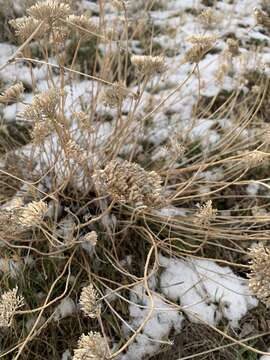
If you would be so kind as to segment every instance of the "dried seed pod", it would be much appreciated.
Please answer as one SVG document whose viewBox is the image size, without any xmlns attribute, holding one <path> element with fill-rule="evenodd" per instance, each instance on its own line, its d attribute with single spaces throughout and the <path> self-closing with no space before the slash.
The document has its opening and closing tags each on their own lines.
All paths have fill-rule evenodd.
<svg viewBox="0 0 270 360">
<path fill-rule="evenodd" d="M 250 269 L 251 271 L 249 275 L 249 287 L 254 294 L 263 302 L 268 305 L 270 304 L 270 249 L 261 244 L 251 249 L 249 255 L 251 259 L 250 264 Z"/>
<path fill-rule="evenodd" d="M 11 326 L 13 318 L 15 314 L 16 310 L 22 306 L 24 301 L 23 297 L 18 295 L 17 292 L 18 292 L 18 288 L 16 287 L 6 292 L 1 295 L 0 300 L 0 327 L 7 327 Z"/>
<path fill-rule="evenodd" d="M 162 56 L 133 55 L 132 57 L 131 55 L 131 62 L 135 67 L 138 73 L 139 74 L 150 77 L 155 75 L 158 74 L 162 74 L 166 71 L 167 67 L 166 68 L 164 57 Z"/>
<path fill-rule="evenodd" d="M 98 301 L 99 297 L 97 292 L 94 288 L 92 284 L 88 286 L 83 288 L 80 297 L 80 303 L 82 310 L 86 316 L 90 317 L 91 318 L 95 318 L 100 315 L 101 310 L 101 306 L 99 302 Z"/>
<path fill-rule="evenodd" d="M 24 87 L 21 81 L 18 83 L 11 86 L 3 92 L 0 96 L 0 103 L 13 103 L 18 102 L 21 98 L 24 92 Z"/>
<path fill-rule="evenodd" d="M 104 170 L 97 170 L 94 177 L 100 184 L 104 186 L 104 190 L 108 192 L 114 200 L 125 202 L 137 207 L 140 206 L 147 206 L 152 207 L 159 206 L 163 201 L 161 194 L 162 189 L 161 184 L 161 179 L 157 173 L 153 171 L 148 172 L 137 164 L 126 161 L 120 164 L 117 160 L 113 160 L 108 163 Z"/>
<path fill-rule="evenodd" d="M 78 342 L 78 348 L 74 350 L 74 353 L 73 360 L 105 360 L 109 358 L 109 353 L 107 349 L 107 346 L 106 341 L 99 333 L 95 332 L 89 332 L 87 335 L 83 334 L 80 338 Z"/>
</svg>

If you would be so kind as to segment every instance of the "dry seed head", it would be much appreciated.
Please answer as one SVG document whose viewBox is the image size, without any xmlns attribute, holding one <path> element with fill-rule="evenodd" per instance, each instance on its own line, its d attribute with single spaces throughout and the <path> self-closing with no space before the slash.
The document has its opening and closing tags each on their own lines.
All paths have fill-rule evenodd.
<svg viewBox="0 0 270 360">
<path fill-rule="evenodd" d="M 198 205 L 199 209 L 196 214 L 199 219 L 200 224 L 204 225 L 208 225 L 210 222 L 216 218 L 217 210 L 218 209 L 213 208 L 212 205 L 212 200 L 210 200 L 205 203 L 206 204 L 200 205 Z"/>
<path fill-rule="evenodd" d="M 84 152 L 76 142 L 71 138 L 67 141 L 67 142 L 65 146 L 65 151 L 67 158 L 69 158 L 79 161 L 77 162 L 81 162 L 85 160 Z"/>
<path fill-rule="evenodd" d="M 131 63 L 135 66 L 138 73 L 139 74 L 151 77 L 157 74 L 161 74 L 165 72 L 167 68 L 165 64 L 165 61 L 163 56 L 138 55 L 132 55 L 131 58 Z"/>
<path fill-rule="evenodd" d="M 17 309 L 23 306 L 23 301 L 24 301 L 23 297 L 18 295 L 17 292 L 18 292 L 18 288 L 16 287 L 6 292 L 1 295 L 0 300 L 0 327 L 7 327 L 11 326 L 13 318 Z"/>
<path fill-rule="evenodd" d="M 257 8 L 255 8 L 254 11 L 254 16 L 257 24 L 260 25 L 261 25 L 267 28 L 270 28 L 270 17 L 265 13 L 261 10 Z"/>
<path fill-rule="evenodd" d="M 98 238 L 98 236 L 96 232 L 94 231 L 92 231 L 86 234 L 82 237 L 82 241 L 85 241 L 91 244 L 91 246 L 96 246 Z"/>
<path fill-rule="evenodd" d="M 268 162 L 268 157 L 266 153 L 259 151 L 256 150 L 244 155 L 242 159 L 244 167 L 251 168 L 264 165 Z"/>
<path fill-rule="evenodd" d="M 3 92 L 0 96 L 0 103 L 11 103 L 19 101 L 21 99 L 24 92 L 24 87 L 21 81 L 18 83 L 11 86 Z"/>
<path fill-rule="evenodd" d="M 165 151 L 170 155 L 172 159 L 176 159 L 182 157 L 184 154 L 185 150 L 186 150 L 184 145 L 178 141 L 177 137 L 172 137 L 170 140 L 168 145 L 164 147 Z"/>
<path fill-rule="evenodd" d="M 24 111 L 20 115 L 28 120 L 43 121 L 41 120 L 53 119 L 56 117 L 58 106 L 59 106 L 60 96 L 55 89 L 53 89 L 35 96 L 31 104 L 25 107 Z"/>
<path fill-rule="evenodd" d="M 95 128 L 91 125 L 90 116 L 88 113 L 81 111 L 77 112 L 73 112 L 73 118 L 77 121 L 79 128 L 88 132 L 89 132 L 93 133 L 95 130 Z"/>
<path fill-rule="evenodd" d="M 106 89 L 102 95 L 102 100 L 104 104 L 112 108 L 115 107 L 120 106 L 125 98 L 128 96 L 128 90 L 124 83 L 121 80 L 120 82 L 116 82 L 111 86 L 107 87 Z"/>
<path fill-rule="evenodd" d="M 137 164 L 126 161 L 120 163 L 116 160 L 112 160 L 107 165 L 104 170 L 97 170 L 94 176 L 100 184 L 102 184 L 107 192 L 111 195 L 114 200 L 128 203 L 136 207 L 145 206 L 154 207 L 161 204 L 162 200 L 161 193 L 162 189 L 160 176 L 154 171 L 149 172 L 145 170 Z"/>
<path fill-rule="evenodd" d="M 34 5 L 30 7 L 27 11 L 28 14 L 36 20 L 45 21 L 51 25 L 56 21 L 60 19 L 65 18 L 69 15 L 71 10 L 69 5 L 59 1 L 55 0 L 48 0 L 41 2 L 41 1 Z"/>
<path fill-rule="evenodd" d="M 82 334 L 78 342 L 78 348 L 74 350 L 74 353 L 73 360 L 105 360 L 109 358 L 109 353 L 107 349 L 107 345 L 106 340 L 99 334 L 101 333 L 94 332 L 90 332 L 86 335 Z"/>
<path fill-rule="evenodd" d="M 199 22 L 200 22 L 205 29 L 211 29 L 216 27 L 220 19 L 220 16 L 217 15 L 216 11 L 210 8 L 206 8 L 208 9 L 204 9 L 198 17 Z"/>
<path fill-rule="evenodd" d="M 121 0 L 111 0 L 111 2 L 113 6 L 117 11 L 121 12 L 125 10 L 127 6 L 127 1 Z"/>
<path fill-rule="evenodd" d="M 97 292 L 94 288 L 92 284 L 88 286 L 83 288 L 81 293 L 79 302 L 83 311 L 85 315 L 91 318 L 95 318 L 99 316 L 101 311 L 101 306 L 99 302 L 98 301 L 99 297 Z"/>
<path fill-rule="evenodd" d="M 254 294 L 262 301 L 268 305 L 270 305 L 270 249 L 261 244 L 250 250 L 249 254 L 251 259 L 250 264 L 250 269 L 251 271 L 249 275 L 249 287 Z"/>
<path fill-rule="evenodd" d="M 55 26 L 50 36 L 50 41 L 51 43 L 55 43 L 58 45 L 63 45 L 67 39 L 70 33 L 66 27 L 62 26 Z"/>
<path fill-rule="evenodd" d="M 218 85 L 222 85 L 224 83 L 224 79 L 225 77 L 231 69 L 231 68 L 230 64 L 226 63 L 221 63 L 217 71 L 215 73 L 215 80 Z"/>
<path fill-rule="evenodd" d="M 226 49 L 232 56 L 236 56 L 240 54 L 239 48 L 239 44 L 238 40 L 237 40 L 230 38 L 226 40 L 227 49 Z"/>
<path fill-rule="evenodd" d="M 30 227 L 35 226 L 41 223 L 42 220 L 48 209 L 48 207 L 46 203 L 41 200 L 42 201 L 35 202 L 37 201 L 34 201 L 25 206 L 26 207 L 21 208 L 18 214 L 18 220 L 17 218 L 18 223 L 27 228 Z"/>
<path fill-rule="evenodd" d="M 81 36 L 88 38 L 93 36 L 94 35 L 89 33 L 93 33 L 95 34 L 99 33 L 99 30 L 96 24 L 94 24 L 88 16 L 84 15 L 76 16 L 78 15 L 71 15 L 67 18 L 67 22 L 69 22 L 71 26 L 74 25 Z"/>
<path fill-rule="evenodd" d="M 34 125 L 31 132 L 31 137 L 34 145 L 38 145 L 44 142 L 45 138 L 51 134 L 53 130 L 52 124 L 47 121 L 35 121 Z"/>
<path fill-rule="evenodd" d="M 197 45 L 205 46 L 208 47 L 212 47 L 216 41 L 217 40 L 217 36 L 213 35 L 192 35 L 188 37 L 187 38 L 186 40 L 192 44 Z"/>
<path fill-rule="evenodd" d="M 10 26 L 15 30 L 15 35 L 19 38 L 21 42 L 23 42 L 29 38 L 34 32 L 40 24 L 42 22 L 31 17 L 22 17 L 12 20 L 9 21 Z M 47 29 L 44 24 L 40 29 L 34 37 L 35 39 L 41 37 Z"/>
</svg>

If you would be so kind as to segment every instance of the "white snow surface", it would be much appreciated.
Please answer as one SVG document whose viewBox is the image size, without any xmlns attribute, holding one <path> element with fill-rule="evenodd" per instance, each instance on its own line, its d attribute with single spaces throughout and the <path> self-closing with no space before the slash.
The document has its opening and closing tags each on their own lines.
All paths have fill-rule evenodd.
<svg viewBox="0 0 270 360">
<path fill-rule="evenodd" d="M 257 305 L 258 301 L 251 295 L 245 280 L 240 277 L 235 275 L 229 267 L 222 267 L 212 261 L 208 260 L 191 259 L 187 260 L 168 258 L 160 255 L 160 264 L 164 269 L 160 277 L 160 286 L 163 293 L 171 300 L 180 302 L 183 309 L 191 321 L 208 323 L 212 325 L 217 324 L 222 317 L 227 318 L 232 327 L 237 327 L 240 319 L 246 314 L 248 310 Z"/>
</svg>

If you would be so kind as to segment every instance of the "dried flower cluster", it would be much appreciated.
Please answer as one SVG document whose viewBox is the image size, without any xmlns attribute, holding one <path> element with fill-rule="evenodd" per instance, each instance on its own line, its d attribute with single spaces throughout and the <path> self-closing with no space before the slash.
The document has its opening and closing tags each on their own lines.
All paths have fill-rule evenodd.
<svg viewBox="0 0 270 360">
<path fill-rule="evenodd" d="M 210 200 L 205 203 L 206 204 L 200 205 L 198 205 L 199 209 L 196 214 L 199 219 L 199 223 L 203 225 L 209 225 L 210 222 L 216 218 L 217 213 L 217 209 L 213 208 L 212 205 L 212 200 Z"/>
<path fill-rule="evenodd" d="M 108 359 L 109 355 L 107 348 L 106 340 L 98 333 L 96 332 L 89 332 L 88 335 L 83 334 L 80 338 L 78 342 L 78 348 L 74 350 L 74 353 L 73 360 L 104 360 Z"/>
<path fill-rule="evenodd" d="M 135 67 L 138 73 L 138 74 L 150 77 L 155 75 L 158 74 L 163 74 L 166 70 L 167 68 L 165 62 L 164 57 L 161 56 L 133 55 L 131 57 L 131 62 Z"/>
<path fill-rule="evenodd" d="M 240 54 L 239 48 L 239 44 L 238 40 L 230 38 L 228 38 L 226 43 L 227 47 L 226 51 L 232 55 L 232 56 L 236 56 Z"/>
<path fill-rule="evenodd" d="M 259 151 L 255 150 L 247 154 L 244 154 L 243 158 L 241 159 L 242 163 L 245 168 L 252 168 L 264 165 L 268 162 L 268 157 L 266 153 Z"/>
<path fill-rule="evenodd" d="M 37 201 L 34 201 L 28 204 L 24 207 L 19 209 L 18 214 L 18 218 L 17 220 L 19 224 L 26 228 L 34 226 L 40 224 L 48 209 L 47 204 L 41 200 L 42 201 L 35 202 Z"/>
<path fill-rule="evenodd" d="M 184 56 L 184 62 L 199 63 L 207 52 L 211 50 L 214 46 L 215 43 L 217 39 L 217 37 L 212 35 L 192 35 L 187 38 L 187 41 L 194 45 L 191 48 L 187 50 Z"/>
<path fill-rule="evenodd" d="M 207 8 L 202 11 L 198 17 L 199 22 L 200 22 L 205 29 L 212 29 L 216 27 L 220 19 L 220 18 L 215 11 L 211 8 Z"/>
<path fill-rule="evenodd" d="M 55 0 L 48 0 L 46 1 L 38 2 L 38 3 L 30 7 L 27 11 L 28 14 L 32 17 L 37 20 L 44 21 L 51 25 L 56 21 L 69 15 L 71 10 L 69 5 L 63 2 L 62 2 Z"/>
<path fill-rule="evenodd" d="M 83 236 L 81 240 L 87 242 L 92 246 L 96 246 L 98 237 L 97 233 L 94 231 L 92 231 L 88 233 Z"/>
<path fill-rule="evenodd" d="M 169 141 L 169 144 L 165 146 L 164 145 L 164 150 L 169 154 L 171 158 L 175 160 L 182 157 L 183 156 L 185 151 L 185 147 L 182 143 L 178 141 L 177 137 L 173 136 Z"/>
<path fill-rule="evenodd" d="M 250 263 L 250 267 L 251 271 L 249 275 L 249 286 L 252 292 L 261 300 L 268 305 L 270 304 L 270 249 L 261 245 L 259 245 L 250 250 L 249 254 L 251 259 Z"/>
<path fill-rule="evenodd" d="M 101 306 L 99 302 L 98 301 L 98 297 L 99 299 L 98 293 L 94 288 L 92 284 L 88 286 L 83 288 L 80 296 L 80 300 L 79 300 L 82 310 L 86 316 L 90 317 L 91 318 L 95 318 L 100 315 L 101 310 Z"/>
<path fill-rule="evenodd" d="M 71 14 L 67 19 L 67 22 L 76 27 L 78 32 L 80 36 L 84 37 L 84 39 L 88 39 L 92 37 L 94 32 L 94 34 L 99 33 L 97 25 L 93 23 L 89 17 L 85 15 L 80 15 L 80 16 Z"/>
<path fill-rule="evenodd" d="M 18 292 L 18 288 L 16 287 L 6 292 L 1 295 L 0 300 L 0 327 L 7 327 L 11 326 L 13 318 L 17 309 L 24 305 L 23 301 L 24 301 L 23 297 L 18 295 L 17 292 Z"/>
<path fill-rule="evenodd" d="M 19 39 L 22 43 L 23 42 L 29 38 L 36 30 L 39 26 L 41 27 L 40 28 L 37 32 L 34 37 L 34 39 L 41 37 L 41 35 L 45 33 L 48 29 L 45 25 L 40 26 L 41 21 L 31 18 L 33 17 L 28 17 L 24 17 L 18 18 L 14 20 L 10 20 L 9 23 L 11 27 L 15 30 L 15 34 Z"/>
<path fill-rule="evenodd" d="M 70 138 L 65 145 L 65 149 L 66 157 L 71 159 L 76 160 L 79 162 L 83 162 L 85 160 L 86 156 L 83 149 L 76 143 L 74 139 Z"/>
<path fill-rule="evenodd" d="M 270 17 L 265 13 L 261 10 L 257 8 L 255 8 L 254 11 L 254 16 L 257 24 L 260 25 L 261 25 L 269 29 L 270 29 Z"/>
<path fill-rule="evenodd" d="M 0 96 L 0 103 L 12 103 L 17 102 L 21 99 L 24 92 L 24 87 L 22 83 L 22 81 L 11 86 L 3 92 Z"/>
<path fill-rule="evenodd" d="M 26 106 L 24 110 L 21 115 L 28 120 L 33 120 L 38 122 L 50 119 L 55 119 L 57 111 L 59 105 L 60 97 L 59 93 L 54 89 L 53 89 L 46 92 L 36 95 L 30 105 Z"/>
<path fill-rule="evenodd" d="M 121 105 L 123 101 L 128 95 L 128 90 L 124 83 L 120 81 L 121 82 L 116 82 L 111 86 L 107 87 L 106 89 L 102 95 L 102 100 L 104 103 L 106 105 L 113 108 Z"/>
<path fill-rule="evenodd" d="M 143 169 L 142 167 L 135 163 L 131 163 L 127 161 L 120 163 L 115 160 L 108 163 L 104 170 L 98 170 L 94 176 L 105 186 L 106 190 L 114 200 L 128 203 L 136 207 L 139 206 L 147 206 L 152 207 L 156 206 L 162 202 L 161 193 L 162 188 L 161 185 L 161 177 L 154 171 L 149 172 Z"/>
</svg>

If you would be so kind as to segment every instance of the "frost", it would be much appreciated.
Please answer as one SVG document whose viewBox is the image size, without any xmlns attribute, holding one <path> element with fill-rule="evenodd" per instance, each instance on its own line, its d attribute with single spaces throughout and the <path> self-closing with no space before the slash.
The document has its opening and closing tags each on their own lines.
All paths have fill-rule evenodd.
<svg viewBox="0 0 270 360">
<path fill-rule="evenodd" d="M 56 308 L 55 307 L 54 320 L 57 321 L 61 320 L 64 318 L 70 316 L 76 312 L 77 308 L 74 302 L 71 298 L 64 298 Z"/>
</svg>

